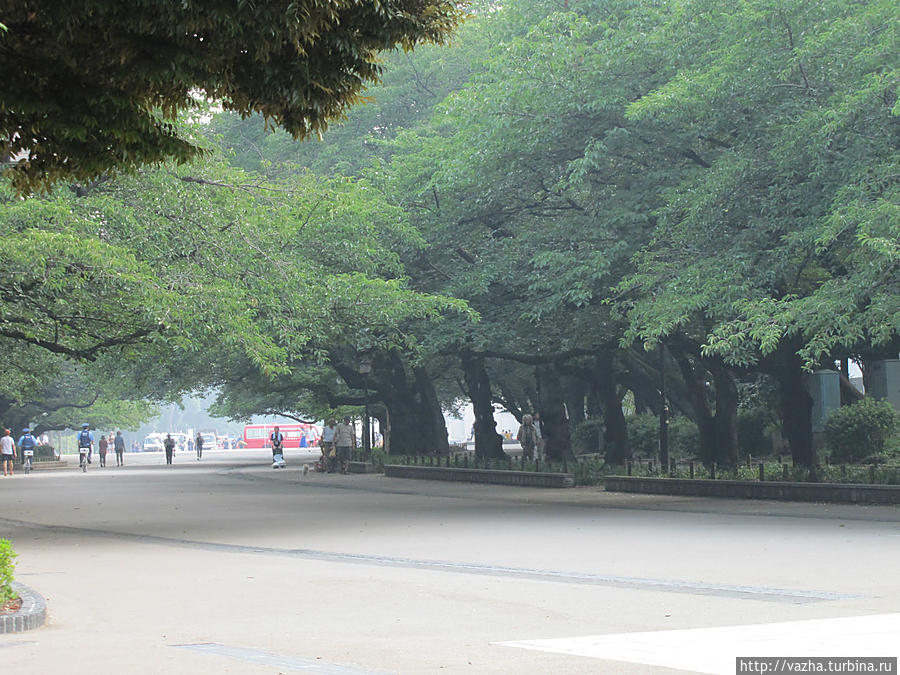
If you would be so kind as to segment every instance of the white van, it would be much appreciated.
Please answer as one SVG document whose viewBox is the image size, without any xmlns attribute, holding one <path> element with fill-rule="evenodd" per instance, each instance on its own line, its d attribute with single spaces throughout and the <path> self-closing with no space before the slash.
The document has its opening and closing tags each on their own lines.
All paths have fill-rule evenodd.
<svg viewBox="0 0 900 675">
<path fill-rule="evenodd" d="M 159 452 L 164 450 L 163 441 L 164 437 L 163 434 L 157 433 L 152 433 L 147 435 L 143 443 L 143 452 Z"/>
</svg>

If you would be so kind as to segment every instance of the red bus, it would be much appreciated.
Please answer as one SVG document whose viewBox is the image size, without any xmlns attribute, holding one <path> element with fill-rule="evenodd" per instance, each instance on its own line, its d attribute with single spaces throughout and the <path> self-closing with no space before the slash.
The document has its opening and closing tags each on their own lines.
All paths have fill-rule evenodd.
<svg viewBox="0 0 900 675">
<path fill-rule="evenodd" d="M 284 435 L 284 448 L 301 448 L 301 439 L 305 437 L 309 447 L 317 447 L 320 434 L 319 428 L 315 424 L 298 423 L 294 424 L 278 424 L 279 431 Z M 246 448 L 266 448 L 271 447 L 270 435 L 274 432 L 275 424 L 262 424 L 258 425 L 245 425 L 243 433 L 243 440 Z"/>
</svg>

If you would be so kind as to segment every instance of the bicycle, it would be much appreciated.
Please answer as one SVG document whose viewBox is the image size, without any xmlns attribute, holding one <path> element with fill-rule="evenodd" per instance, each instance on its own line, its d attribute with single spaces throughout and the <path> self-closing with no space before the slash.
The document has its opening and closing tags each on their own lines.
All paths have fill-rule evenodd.
<svg viewBox="0 0 900 675">
<path fill-rule="evenodd" d="M 33 468 L 33 454 L 28 454 L 27 453 L 23 457 L 23 469 L 26 476 Z"/>
<path fill-rule="evenodd" d="M 79 451 L 79 461 L 80 459 L 79 465 L 82 470 L 86 474 L 88 461 L 87 462 L 88 453 L 88 449 L 84 449 Z"/>
</svg>

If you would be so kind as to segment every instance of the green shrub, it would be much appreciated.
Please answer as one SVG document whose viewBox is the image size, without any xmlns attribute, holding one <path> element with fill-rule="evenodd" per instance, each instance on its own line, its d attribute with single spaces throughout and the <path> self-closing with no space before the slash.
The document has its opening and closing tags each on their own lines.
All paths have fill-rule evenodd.
<svg viewBox="0 0 900 675">
<path fill-rule="evenodd" d="M 592 454 L 600 452 L 600 439 L 604 431 L 604 424 L 602 419 L 592 418 L 582 422 L 573 430 L 571 438 L 573 452 L 577 455 Z"/>
<path fill-rule="evenodd" d="M 900 417 L 889 402 L 866 398 L 861 401 L 835 410 L 828 416 L 825 425 L 825 443 L 831 454 L 831 461 L 835 463 L 859 461 L 882 453 L 894 443 L 893 437 L 900 423 Z"/>
<path fill-rule="evenodd" d="M 626 417 L 628 438 L 633 454 L 642 457 L 655 457 L 658 453 L 658 439 L 659 425 L 658 418 L 654 415 L 645 413 Z"/>
<path fill-rule="evenodd" d="M 38 445 L 35 449 L 35 458 L 44 458 L 55 459 L 56 457 L 55 450 L 51 445 L 47 444 Z"/>
<path fill-rule="evenodd" d="M 629 438 L 633 454 L 643 457 L 657 457 L 659 448 L 659 420 L 657 416 L 650 414 L 642 414 L 626 418 Z M 675 416 L 669 420 L 668 435 L 670 457 L 677 458 L 695 457 L 698 452 L 699 448 L 699 432 L 696 424 L 688 418 L 683 416 Z"/>
<path fill-rule="evenodd" d="M 15 565 L 14 560 L 16 556 L 9 541 L 5 539 L 0 539 L 0 604 L 4 604 L 18 596 L 13 590 L 11 585 L 13 581 L 13 574 Z"/>
<path fill-rule="evenodd" d="M 751 455 L 755 457 L 771 455 L 772 451 L 772 427 L 776 421 L 776 415 L 771 409 L 763 406 L 753 406 L 746 408 L 739 408 L 738 413 L 738 433 L 739 453 L 742 458 Z"/>
</svg>

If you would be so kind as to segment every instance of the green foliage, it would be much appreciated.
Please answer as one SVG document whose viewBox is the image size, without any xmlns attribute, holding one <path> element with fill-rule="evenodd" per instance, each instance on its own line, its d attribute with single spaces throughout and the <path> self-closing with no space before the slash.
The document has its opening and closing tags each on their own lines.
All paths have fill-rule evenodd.
<svg viewBox="0 0 900 675">
<path fill-rule="evenodd" d="M 659 418 L 651 414 L 640 414 L 626 418 L 629 440 L 633 453 L 637 456 L 645 458 L 654 458 L 659 456 Z M 695 457 L 699 449 L 699 434 L 696 424 L 688 418 L 681 416 L 674 416 L 669 421 L 668 430 L 669 452 L 671 458 L 686 458 Z"/>
<path fill-rule="evenodd" d="M 740 455 L 745 458 L 748 454 L 754 457 L 766 456 L 772 454 L 772 427 L 777 423 L 777 418 L 772 408 L 757 405 L 752 407 L 738 409 L 738 443 Z"/>
<path fill-rule="evenodd" d="M 58 180 L 91 180 L 112 169 L 130 169 L 172 158 L 182 162 L 195 158 L 200 148 L 179 133 L 174 123 L 179 112 L 195 110 L 203 106 L 197 92 L 244 116 L 257 112 L 297 137 L 323 132 L 330 120 L 340 118 L 349 106 L 362 100 L 360 93 L 366 83 L 377 79 L 381 70 L 378 53 L 400 46 L 407 50 L 424 41 L 443 42 L 463 16 L 461 6 L 449 0 L 360 3 L 337 0 L 277 0 L 260 3 L 247 2 L 135 3 L 124 12 L 117 1 L 82 0 L 62 6 L 51 0 L 28 0 L 4 7 L 0 69 L 7 77 L 0 100 L 0 157 L 20 157 L 10 171 L 15 187 L 23 193 L 48 188 Z"/>
<path fill-rule="evenodd" d="M 42 459 L 55 459 L 56 455 L 55 449 L 51 445 L 47 444 L 44 444 L 36 446 L 34 455 L 35 459 L 41 458 Z"/>
<path fill-rule="evenodd" d="M 599 452 L 599 444 L 604 432 L 605 426 L 602 419 L 587 419 L 577 426 L 572 432 L 572 448 L 575 455 L 593 454 Z"/>
<path fill-rule="evenodd" d="M 888 401 L 880 401 L 870 398 L 866 398 L 856 403 L 834 410 L 827 418 L 824 431 L 826 445 L 830 451 L 832 463 L 855 462 L 883 453 L 891 437 L 895 435 L 900 427 L 900 416 Z"/>
<path fill-rule="evenodd" d="M 14 580 L 14 573 L 16 553 L 13 550 L 9 541 L 5 539 L 0 539 L 0 605 L 17 597 L 11 585 Z"/>
</svg>

